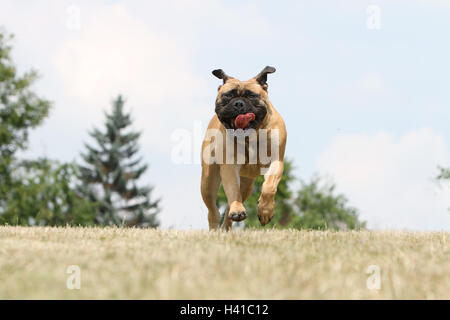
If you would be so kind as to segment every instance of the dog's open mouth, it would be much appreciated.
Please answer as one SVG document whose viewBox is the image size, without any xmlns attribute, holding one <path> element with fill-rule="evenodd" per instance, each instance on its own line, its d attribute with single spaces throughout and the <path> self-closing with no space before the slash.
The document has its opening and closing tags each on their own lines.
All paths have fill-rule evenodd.
<svg viewBox="0 0 450 320">
<path fill-rule="evenodd" d="M 255 114 L 253 113 L 247 113 L 245 114 L 239 114 L 235 119 L 231 121 L 231 124 L 232 128 L 237 129 L 246 129 L 248 126 L 250 122 L 255 120 Z"/>
</svg>

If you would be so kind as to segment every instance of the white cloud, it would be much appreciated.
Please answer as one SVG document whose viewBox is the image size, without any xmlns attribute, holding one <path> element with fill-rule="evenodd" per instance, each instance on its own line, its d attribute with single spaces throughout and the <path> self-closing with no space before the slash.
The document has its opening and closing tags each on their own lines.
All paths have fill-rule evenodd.
<svg viewBox="0 0 450 320">
<path fill-rule="evenodd" d="M 94 100 L 104 101 L 105 97 L 111 96 L 119 92 L 126 92 L 131 96 L 137 96 L 146 99 L 150 102 L 159 104 L 168 97 L 176 95 L 184 96 L 199 93 L 203 88 L 202 80 L 196 77 L 190 69 L 189 54 L 170 39 L 156 35 L 147 27 L 145 23 L 131 16 L 124 5 L 114 5 L 105 8 L 94 15 L 86 18 L 87 22 L 83 23 L 83 31 L 63 43 L 55 58 L 56 71 L 60 74 L 68 90 L 74 97 L 89 102 Z"/>
<path fill-rule="evenodd" d="M 189 48 L 184 48 L 168 36 L 158 36 L 142 21 L 132 16 L 124 5 L 113 5 L 104 7 L 93 15 L 83 16 L 82 30 L 63 42 L 55 57 L 55 68 L 63 83 L 70 99 L 77 99 L 80 103 L 79 114 L 90 112 L 96 109 L 103 109 L 112 97 L 120 93 L 129 98 L 129 106 L 133 106 L 133 112 L 136 117 L 136 125 L 141 128 L 150 127 L 153 134 L 145 136 L 146 142 L 158 148 L 165 148 L 172 128 L 185 124 L 185 118 L 201 119 L 203 106 L 195 101 L 205 97 L 205 81 L 192 72 Z M 97 117 L 102 117 L 102 113 L 96 112 Z"/>
<path fill-rule="evenodd" d="M 348 196 L 352 205 L 360 209 L 362 219 L 367 221 L 370 228 L 385 228 L 427 230 L 450 230 L 450 213 L 447 209 L 450 205 L 450 188 L 447 184 L 439 187 L 433 179 L 437 174 L 437 164 L 445 165 L 449 163 L 448 149 L 443 138 L 431 129 L 422 129 L 407 133 L 397 140 L 391 134 L 383 132 L 373 135 L 362 134 L 358 135 L 345 135 L 334 137 L 330 145 L 320 156 L 317 163 L 318 171 L 332 175 L 337 185 L 339 190 Z"/>
</svg>

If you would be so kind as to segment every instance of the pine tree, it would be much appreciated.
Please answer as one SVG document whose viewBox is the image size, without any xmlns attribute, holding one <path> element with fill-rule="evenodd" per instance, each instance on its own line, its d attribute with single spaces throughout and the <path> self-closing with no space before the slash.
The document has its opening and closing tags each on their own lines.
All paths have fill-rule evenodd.
<svg viewBox="0 0 450 320">
<path fill-rule="evenodd" d="M 147 186 L 139 187 L 136 182 L 147 169 L 147 165 L 141 165 L 141 158 L 136 158 L 139 149 L 138 140 L 140 133 L 131 131 L 127 128 L 132 124 L 130 115 L 124 112 L 124 99 L 119 95 L 113 103 L 113 109 L 110 114 L 106 113 L 106 127 L 104 132 L 94 128 L 90 135 L 99 146 L 95 147 L 85 144 L 87 152 L 81 155 L 86 164 L 80 167 L 81 179 L 83 183 L 84 193 L 93 201 L 97 202 L 97 212 L 96 223 L 103 225 L 131 226 L 144 227 L 158 227 L 158 222 L 156 216 L 159 211 L 159 199 L 155 201 L 151 200 L 152 187 Z"/>
</svg>

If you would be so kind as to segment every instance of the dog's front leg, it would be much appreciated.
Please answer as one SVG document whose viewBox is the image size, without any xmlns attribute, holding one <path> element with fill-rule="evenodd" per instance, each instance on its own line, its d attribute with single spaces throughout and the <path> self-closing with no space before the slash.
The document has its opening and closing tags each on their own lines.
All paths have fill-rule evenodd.
<svg viewBox="0 0 450 320">
<path fill-rule="evenodd" d="M 227 201 L 229 206 L 228 218 L 234 221 L 240 221 L 244 220 L 247 216 L 246 211 L 242 203 L 242 198 L 240 190 L 240 179 L 239 172 L 240 166 L 232 164 L 223 164 L 220 168 L 220 173 L 224 190 L 227 197 Z"/>
<path fill-rule="evenodd" d="M 274 201 L 275 195 L 277 191 L 277 187 L 282 177 L 284 166 L 283 161 L 278 160 L 272 162 L 267 172 L 264 176 L 264 181 L 258 205 L 258 217 L 262 225 L 266 225 L 273 218 L 274 212 Z"/>
</svg>

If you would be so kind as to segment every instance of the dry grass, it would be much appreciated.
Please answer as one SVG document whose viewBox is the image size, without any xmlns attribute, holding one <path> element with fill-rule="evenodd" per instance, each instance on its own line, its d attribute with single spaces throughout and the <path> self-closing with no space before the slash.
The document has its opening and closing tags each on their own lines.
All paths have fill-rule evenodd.
<svg viewBox="0 0 450 320">
<path fill-rule="evenodd" d="M 230 233 L 198 231 L 145 230 L 109 228 L 46 228 L 0 227 L 0 299 L 106 299 L 346 299 L 390 299 L 394 298 L 431 299 L 450 299 L 450 233 L 372 232 L 286 231 L 234 231 Z M 67 270 L 68 265 L 78 265 L 81 269 L 81 290 L 70 290 L 66 288 Z M 381 270 L 381 290 L 370 290 L 366 288 L 367 268 L 371 265 L 378 265 Z"/>
</svg>

